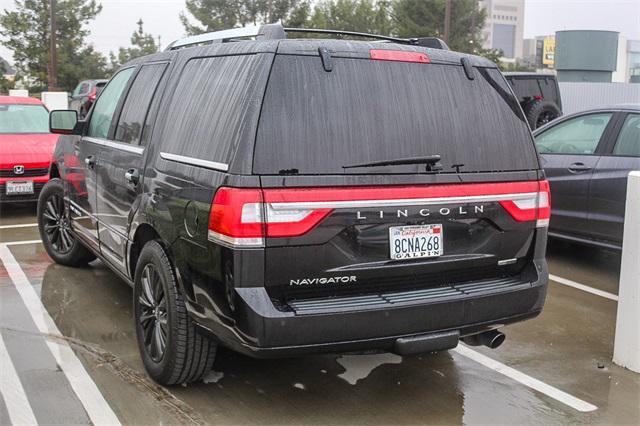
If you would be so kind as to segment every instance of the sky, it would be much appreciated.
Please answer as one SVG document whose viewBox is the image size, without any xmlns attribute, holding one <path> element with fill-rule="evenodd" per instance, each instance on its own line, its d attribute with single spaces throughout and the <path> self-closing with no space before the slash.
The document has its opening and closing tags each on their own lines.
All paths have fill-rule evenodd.
<svg viewBox="0 0 640 426">
<path fill-rule="evenodd" d="M 632 39 L 640 39 L 640 0 L 525 0 L 525 15 L 524 38 L 532 38 L 539 35 L 554 34 L 557 30 L 583 29 L 619 31 L 623 36 Z M 145 31 L 161 38 L 161 43 L 163 47 L 183 35 L 183 27 L 179 20 L 179 13 L 184 10 L 184 0 L 98 0 L 104 8 L 93 23 L 88 41 L 94 44 L 97 50 L 106 54 L 112 51 L 117 51 L 120 46 L 127 47 L 130 43 L 131 34 L 136 28 L 136 20 L 143 18 Z M 14 6 L 14 0 L 0 0 L 0 10 L 11 10 Z M 11 52 L 0 44 L 0 56 L 11 61 Z"/>
</svg>

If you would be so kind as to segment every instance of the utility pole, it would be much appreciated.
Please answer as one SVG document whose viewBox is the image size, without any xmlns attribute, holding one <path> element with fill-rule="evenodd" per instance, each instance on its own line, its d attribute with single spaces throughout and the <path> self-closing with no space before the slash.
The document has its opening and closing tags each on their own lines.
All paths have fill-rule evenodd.
<svg viewBox="0 0 640 426">
<path fill-rule="evenodd" d="M 56 0 L 50 0 L 50 56 L 48 78 L 48 91 L 55 91 L 58 85 L 57 78 L 57 29 L 56 4 Z"/>
<path fill-rule="evenodd" d="M 451 0 L 445 0 L 445 8 L 444 31 L 444 39 L 445 43 L 449 43 L 451 27 Z"/>
</svg>

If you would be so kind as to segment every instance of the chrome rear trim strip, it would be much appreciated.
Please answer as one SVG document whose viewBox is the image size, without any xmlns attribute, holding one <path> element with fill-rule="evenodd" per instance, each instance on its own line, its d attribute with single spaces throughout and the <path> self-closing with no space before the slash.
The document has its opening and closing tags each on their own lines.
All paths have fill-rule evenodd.
<svg viewBox="0 0 640 426">
<path fill-rule="evenodd" d="M 160 152 L 160 157 L 165 160 L 171 161 L 194 166 L 207 168 L 209 169 L 226 172 L 229 168 L 228 164 L 200 159 L 191 157 L 183 156 L 164 152 Z"/>
<path fill-rule="evenodd" d="M 511 200 L 518 200 L 536 198 L 539 194 L 536 192 L 522 193 L 477 196 L 444 197 L 428 198 L 396 199 L 382 200 L 365 200 L 343 201 L 311 202 L 296 202 L 270 203 L 270 206 L 275 210 L 306 209 L 327 209 L 350 208 L 379 207 L 389 207 L 425 205 L 453 204 L 466 203 L 491 202 Z"/>
</svg>

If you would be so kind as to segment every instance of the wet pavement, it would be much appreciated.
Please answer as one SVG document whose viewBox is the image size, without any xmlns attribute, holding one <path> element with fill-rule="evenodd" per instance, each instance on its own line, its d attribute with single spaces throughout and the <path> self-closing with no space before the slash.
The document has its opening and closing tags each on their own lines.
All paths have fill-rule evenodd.
<svg viewBox="0 0 640 426">
<path fill-rule="evenodd" d="M 75 269 L 52 264 L 39 242 L 16 243 L 40 239 L 35 226 L 14 227 L 36 223 L 33 206 L 9 206 L 0 212 L 0 334 L 34 417 L 39 423 L 85 424 L 114 414 L 122 424 L 205 424 L 364 424 L 593 423 L 640 424 L 640 375 L 611 364 L 617 302 L 552 281 L 544 312 L 536 319 L 504 328 L 508 340 L 497 350 L 464 347 L 443 353 L 406 357 L 390 354 L 313 356 L 293 359 L 256 360 L 221 349 L 213 371 L 200 383 L 166 389 L 148 380 L 137 352 L 131 309 L 132 290 L 97 260 L 87 268 Z M 611 293 L 617 294 L 620 255 L 616 253 L 552 241 L 547 252 L 551 274 Z M 8 384 L 12 383 L 7 361 L 1 367 L 0 425 L 15 419 L 20 398 Z M 84 368 L 85 381 L 71 374 L 76 356 Z M 56 332 L 42 333 L 49 316 Z M 99 398 L 92 398 L 91 385 L 97 389 Z M 575 408 L 594 406 L 581 411 Z"/>
</svg>

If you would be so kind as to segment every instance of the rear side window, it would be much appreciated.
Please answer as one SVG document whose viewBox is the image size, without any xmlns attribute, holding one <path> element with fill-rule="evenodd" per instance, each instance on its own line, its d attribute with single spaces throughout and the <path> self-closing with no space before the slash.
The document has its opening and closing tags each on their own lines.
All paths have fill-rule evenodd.
<svg viewBox="0 0 640 426">
<path fill-rule="evenodd" d="M 276 56 L 265 97 L 255 149 L 254 172 L 260 174 L 276 174 L 296 170 L 302 174 L 387 173 L 413 173 L 425 171 L 425 165 L 409 165 L 368 168 L 342 168 L 355 164 L 440 154 L 445 173 L 455 172 L 456 164 L 461 172 L 532 170 L 539 167 L 530 132 L 515 98 L 511 95 L 506 82 L 497 69 L 474 69 L 476 79 L 468 80 L 462 66 L 335 58 L 333 72 L 325 72 L 319 57 Z"/>
<path fill-rule="evenodd" d="M 127 143 L 135 144 L 139 143 L 148 109 L 158 84 L 166 67 L 166 64 L 153 64 L 143 66 L 135 78 L 127 95 L 118 124 L 116 129 L 115 140 Z"/>
<path fill-rule="evenodd" d="M 237 144 L 246 137 L 255 137 L 255 127 L 263 90 L 258 90 L 256 86 L 260 73 L 256 71 L 265 62 L 261 54 L 198 58 L 189 60 L 185 66 L 167 109 L 167 117 L 161 132 L 163 150 L 175 154 L 210 161 L 229 163 Z"/>
<path fill-rule="evenodd" d="M 614 155 L 627 156 L 640 156 L 640 115 L 636 114 L 629 114 L 626 118 L 622 128 L 617 139 L 613 152 Z"/>
</svg>

